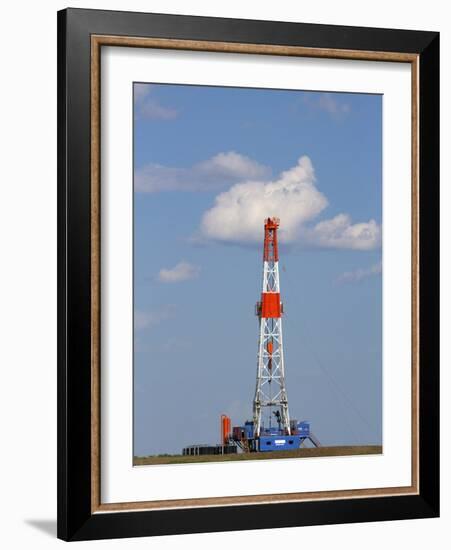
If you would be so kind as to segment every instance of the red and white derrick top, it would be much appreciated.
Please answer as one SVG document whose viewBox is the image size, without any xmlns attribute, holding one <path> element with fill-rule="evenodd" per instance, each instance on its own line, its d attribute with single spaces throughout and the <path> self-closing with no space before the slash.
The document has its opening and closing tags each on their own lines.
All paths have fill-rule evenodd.
<svg viewBox="0 0 451 550">
<path fill-rule="evenodd" d="M 265 220 L 264 254 L 263 257 L 263 282 L 260 318 L 280 318 L 283 312 L 280 297 L 279 275 L 278 262 L 278 247 L 277 232 L 280 222 L 278 218 L 273 217 Z"/>
</svg>

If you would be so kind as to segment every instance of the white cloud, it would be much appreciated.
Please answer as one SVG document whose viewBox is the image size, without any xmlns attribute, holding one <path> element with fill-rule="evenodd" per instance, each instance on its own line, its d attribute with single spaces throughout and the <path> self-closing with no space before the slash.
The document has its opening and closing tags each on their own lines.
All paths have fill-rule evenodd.
<svg viewBox="0 0 451 550">
<path fill-rule="evenodd" d="M 196 165 L 198 172 L 206 174 L 223 175 L 227 177 L 233 177 L 237 179 L 247 179 L 260 178 L 269 175 L 269 171 L 268 167 L 262 165 L 248 157 L 231 151 L 224 153 L 220 153 L 207 160 Z"/>
<path fill-rule="evenodd" d="M 335 94 L 328 93 L 324 93 L 319 96 L 318 103 L 319 108 L 324 111 L 336 117 L 340 117 L 345 115 L 350 112 L 350 106 L 346 103 L 339 100 Z"/>
<path fill-rule="evenodd" d="M 353 224 L 351 222 L 350 216 L 346 214 L 339 214 L 332 219 L 319 222 L 312 230 L 309 237 L 313 244 L 324 247 L 361 250 L 369 250 L 379 247 L 381 240 L 381 229 L 374 219 L 368 222 Z"/>
<path fill-rule="evenodd" d="M 382 261 L 368 268 L 360 268 L 356 270 L 343 273 L 337 280 L 336 282 L 340 284 L 347 283 L 358 282 L 369 277 L 378 275 L 382 273 Z"/>
<path fill-rule="evenodd" d="M 163 106 L 158 103 L 155 99 L 149 98 L 141 105 L 140 110 L 141 115 L 147 118 L 152 119 L 156 119 L 171 120 L 177 117 L 178 113 L 175 109 Z"/>
<path fill-rule="evenodd" d="M 269 182 L 253 181 L 237 184 L 216 197 L 214 206 L 204 214 L 201 224 L 201 232 L 204 237 L 221 241 L 240 242 L 252 242 L 261 241 L 263 220 L 269 216 L 276 216 L 284 219 L 280 231 L 281 240 L 288 242 L 295 240 L 300 227 L 304 223 L 316 217 L 327 205 L 327 199 L 314 185 L 315 178 L 313 167 L 309 158 L 304 156 L 300 158 L 298 164 L 289 170 L 282 173 L 278 179 Z"/>
<path fill-rule="evenodd" d="M 316 93 L 315 95 L 309 94 L 304 95 L 304 102 L 312 108 L 312 109 L 322 111 L 328 114 L 333 118 L 337 120 L 341 120 L 349 114 L 351 110 L 350 105 L 342 100 L 340 96 L 334 93 L 325 92 L 320 94 Z"/>
<path fill-rule="evenodd" d="M 248 157 L 232 151 L 220 153 L 204 161 L 197 163 L 190 167 L 184 168 L 175 168 L 153 163 L 147 165 L 135 172 L 135 190 L 140 192 L 185 191 L 206 191 L 215 190 L 232 185 L 240 181 L 252 179 L 266 179 L 270 174 L 270 169 Z"/>
<path fill-rule="evenodd" d="M 158 324 L 174 316 L 175 312 L 175 306 L 171 304 L 161 306 L 161 307 L 157 309 L 148 311 L 136 310 L 134 312 L 134 326 L 135 330 L 141 330 Z"/>
<path fill-rule="evenodd" d="M 173 108 L 165 106 L 159 103 L 157 99 L 152 95 L 155 87 L 149 84 L 139 83 L 134 85 L 134 94 L 135 114 L 139 117 L 154 119 L 170 120 L 175 119 L 178 115 L 178 111 Z"/>
<path fill-rule="evenodd" d="M 166 269 L 164 268 L 159 271 L 158 277 L 158 281 L 165 283 L 174 283 L 192 279 L 198 277 L 200 272 L 200 268 L 187 262 L 181 261 L 177 265 L 170 269 Z"/>
<path fill-rule="evenodd" d="M 308 156 L 302 156 L 296 166 L 282 173 L 279 178 L 272 181 L 250 181 L 234 185 L 228 190 L 218 195 L 212 208 L 203 214 L 199 234 L 205 239 L 242 244 L 251 243 L 260 243 L 262 239 L 262 226 L 265 218 L 275 216 L 281 218 L 281 224 L 279 234 L 281 242 L 290 243 L 298 242 L 304 245 L 331 248 L 349 248 L 359 250 L 368 250 L 379 246 L 381 230 L 378 224 L 374 221 L 352 224 L 349 216 L 341 213 L 333 219 L 322 221 L 313 226 L 311 224 L 328 205 L 327 197 L 315 186 L 315 175 L 313 166 Z"/>
</svg>

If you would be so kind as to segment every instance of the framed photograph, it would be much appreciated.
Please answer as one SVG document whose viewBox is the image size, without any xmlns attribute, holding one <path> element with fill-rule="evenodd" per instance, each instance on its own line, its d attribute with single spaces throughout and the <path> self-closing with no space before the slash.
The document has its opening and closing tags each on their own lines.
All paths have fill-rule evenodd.
<svg viewBox="0 0 451 550">
<path fill-rule="evenodd" d="M 439 515 L 439 96 L 439 34 L 430 32 L 90 10 L 68 9 L 58 13 L 59 364 L 58 371 L 58 537 L 78 540 L 432 517 Z"/>
</svg>

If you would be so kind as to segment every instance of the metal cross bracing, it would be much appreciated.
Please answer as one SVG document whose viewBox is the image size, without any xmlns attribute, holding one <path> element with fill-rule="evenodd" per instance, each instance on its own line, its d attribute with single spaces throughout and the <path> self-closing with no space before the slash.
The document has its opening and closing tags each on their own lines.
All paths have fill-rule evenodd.
<svg viewBox="0 0 451 550">
<path fill-rule="evenodd" d="M 256 310 L 260 325 L 258 352 L 256 388 L 253 407 L 254 436 L 259 437 L 263 428 L 271 428 L 275 418 L 279 429 L 286 434 L 290 434 L 290 421 L 285 380 L 282 327 L 282 318 L 283 308 L 280 298 L 280 290 L 278 260 L 277 230 L 280 221 L 276 218 L 267 218 L 265 222 L 263 269 L 262 300 L 257 303 Z M 266 424 L 264 427 L 263 416 Z"/>
</svg>

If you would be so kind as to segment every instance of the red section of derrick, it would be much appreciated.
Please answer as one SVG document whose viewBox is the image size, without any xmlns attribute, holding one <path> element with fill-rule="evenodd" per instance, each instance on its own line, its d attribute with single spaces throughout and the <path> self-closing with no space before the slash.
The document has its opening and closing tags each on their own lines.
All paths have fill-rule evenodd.
<svg viewBox="0 0 451 550">
<path fill-rule="evenodd" d="M 261 318 L 281 318 L 281 310 L 280 293 L 262 293 Z"/>
<path fill-rule="evenodd" d="M 267 218 L 265 221 L 264 253 L 264 261 L 278 261 L 278 251 L 277 234 L 277 230 L 279 226 L 280 220 L 274 217 L 272 218 Z"/>
</svg>

